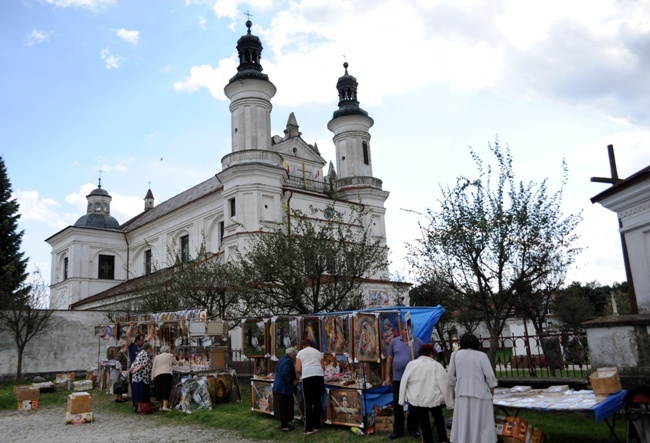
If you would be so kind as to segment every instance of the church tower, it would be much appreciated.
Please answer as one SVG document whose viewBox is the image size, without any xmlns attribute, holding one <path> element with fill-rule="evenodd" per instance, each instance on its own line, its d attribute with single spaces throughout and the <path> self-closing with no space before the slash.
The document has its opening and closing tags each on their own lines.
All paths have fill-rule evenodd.
<svg viewBox="0 0 650 443">
<path fill-rule="evenodd" d="M 287 179 L 281 155 L 271 150 L 272 144 L 270 114 L 272 109 L 271 100 L 276 92 L 276 88 L 266 74 L 262 73 L 261 56 L 263 47 L 259 38 L 251 33 L 252 21 L 246 21 L 247 33 L 238 40 L 237 47 L 240 62 L 236 73 L 225 87 L 224 92 L 230 100 L 232 149 L 231 153 L 221 158 L 222 170 L 216 176 L 223 185 L 222 195 L 223 199 L 224 229 L 223 245 L 226 257 L 235 253 L 237 249 L 243 250 L 250 232 L 257 232 L 271 227 L 281 220 L 283 186 Z"/>
<path fill-rule="evenodd" d="M 269 150 L 271 143 L 270 113 L 272 108 L 270 99 L 276 94 L 276 88 L 269 80 L 267 75 L 262 73 L 261 56 L 263 47 L 259 38 L 251 33 L 252 23 L 249 19 L 246 23 L 248 29 L 247 34 L 241 37 L 236 44 L 240 63 L 237 69 L 237 74 L 231 78 L 224 91 L 226 95 L 230 100 L 232 147 L 232 152 L 249 149 Z"/>
<path fill-rule="evenodd" d="M 370 147 L 370 137 L 369 130 L 375 122 L 369 117 L 367 112 L 360 107 L 357 97 L 357 79 L 353 76 L 348 74 L 348 65 L 346 61 L 343 66 L 345 70 L 344 75 L 338 79 L 337 86 L 339 100 L 338 104 L 339 108 L 333 113 L 333 117 L 328 124 L 328 129 L 334 133 L 333 139 L 336 150 L 336 164 L 339 178 L 344 179 L 350 177 L 372 177 L 372 161 Z"/>
</svg>

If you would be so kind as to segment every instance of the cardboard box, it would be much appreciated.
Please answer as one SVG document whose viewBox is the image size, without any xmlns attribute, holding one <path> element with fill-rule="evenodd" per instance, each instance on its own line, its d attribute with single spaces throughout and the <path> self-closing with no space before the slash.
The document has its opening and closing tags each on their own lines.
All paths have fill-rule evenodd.
<svg viewBox="0 0 650 443">
<path fill-rule="evenodd" d="M 391 431 L 393 430 L 394 418 L 393 416 L 379 416 L 375 417 L 375 430 L 378 431 Z"/>
<path fill-rule="evenodd" d="M 88 412 L 80 413 L 75 414 L 66 412 L 66 424 L 78 424 L 91 423 L 93 419 L 92 416 L 92 412 Z"/>
<path fill-rule="evenodd" d="M 502 433 L 500 434 L 504 437 L 513 437 L 514 431 L 514 427 L 516 418 L 511 416 L 507 416 L 503 418 L 503 420 Z"/>
<path fill-rule="evenodd" d="M 92 410 L 92 399 L 90 395 L 86 392 L 77 392 L 69 395 L 67 405 L 66 412 L 70 414 L 79 414 L 93 411 Z"/>
<path fill-rule="evenodd" d="M 70 390 L 75 379 L 75 373 L 60 373 L 56 374 L 54 383 L 58 389 L 63 389 Z"/>
<path fill-rule="evenodd" d="M 541 428 L 533 427 L 530 434 L 531 435 L 530 442 L 531 443 L 543 443 L 544 441 L 544 434 L 542 429 Z"/>
<path fill-rule="evenodd" d="M 73 387 L 73 391 L 77 392 L 89 390 L 93 388 L 93 385 L 92 380 L 84 380 L 80 381 L 76 381 L 72 383 Z"/>
<path fill-rule="evenodd" d="M 40 391 L 38 388 L 28 387 L 17 387 L 19 388 L 14 390 L 17 398 L 18 410 L 35 410 L 39 408 L 40 404 Z"/>
<path fill-rule="evenodd" d="M 616 393 L 622 389 L 618 373 L 616 367 L 609 367 L 607 368 L 599 368 L 590 375 L 590 382 L 595 395 L 606 395 Z"/>
<path fill-rule="evenodd" d="M 528 432 L 529 424 L 524 420 L 520 418 L 516 418 L 514 423 L 513 430 L 513 435 L 511 436 L 522 442 L 526 442 Z"/>
</svg>

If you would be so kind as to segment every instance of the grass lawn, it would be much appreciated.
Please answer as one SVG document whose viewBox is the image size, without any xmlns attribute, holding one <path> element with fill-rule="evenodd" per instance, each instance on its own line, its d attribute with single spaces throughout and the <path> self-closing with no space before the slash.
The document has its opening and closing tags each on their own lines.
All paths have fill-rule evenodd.
<svg viewBox="0 0 650 443">
<path fill-rule="evenodd" d="M 242 384 L 243 401 L 235 403 L 220 404 L 209 411 L 196 411 L 191 414 L 186 414 L 176 411 L 165 413 L 158 412 L 146 417 L 154 422 L 224 429 L 238 432 L 241 436 L 253 440 L 287 442 L 306 438 L 314 442 L 348 443 L 366 439 L 385 441 L 389 432 L 379 432 L 371 436 L 360 436 L 351 432 L 350 428 L 338 426 L 323 426 L 320 432 L 308 437 L 302 437 L 300 424 L 296 423 L 296 430 L 292 432 L 279 432 L 279 423 L 270 416 L 251 411 L 250 398 L 250 386 Z M 593 414 L 557 412 L 542 412 L 523 410 L 518 415 L 533 425 L 544 429 L 549 437 L 548 442 L 569 443 L 605 443 L 609 441 L 609 430 L 604 422 L 596 423 Z M 113 403 L 114 396 L 91 389 L 94 411 L 108 411 L 114 413 L 131 414 L 130 402 L 119 404 Z M 0 410 L 15 410 L 17 406 L 16 398 L 13 394 L 13 384 L 3 382 L 0 386 Z M 59 406 L 64 410 L 69 391 L 59 391 L 52 393 L 41 393 L 41 406 Z M 625 429 L 624 418 L 621 414 L 617 419 L 617 434 L 620 440 L 625 442 Z M 451 411 L 445 411 L 446 417 L 451 416 Z M 416 440 L 406 439 L 399 439 L 404 442 Z"/>
</svg>

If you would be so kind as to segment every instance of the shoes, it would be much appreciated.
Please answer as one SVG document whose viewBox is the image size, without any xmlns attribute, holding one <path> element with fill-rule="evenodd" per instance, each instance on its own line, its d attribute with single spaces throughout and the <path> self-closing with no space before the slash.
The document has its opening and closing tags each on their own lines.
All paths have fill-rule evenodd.
<svg viewBox="0 0 650 443">
<path fill-rule="evenodd" d="M 289 425 L 287 427 L 281 428 L 281 431 L 290 432 L 288 431 L 293 431 L 295 428 L 293 426 Z"/>
<path fill-rule="evenodd" d="M 420 438 L 420 433 L 416 431 L 410 434 L 412 438 L 416 438 L 414 439 Z"/>
<path fill-rule="evenodd" d="M 169 408 L 162 407 L 161 409 L 160 407 L 160 411 L 164 411 L 166 412 L 172 410 Z"/>
<path fill-rule="evenodd" d="M 118 403 L 123 403 L 127 400 L 121 399 L 115 399 L 115 402 Z"/>
<path fill-rule="evenodd" d="M 316 432 L 320 431 L 320 428 L 314 428 L 314 432 Z"/>
<path fill-rule="evenodd" d="M 307 431 L 303 432 L 303 435 L 307 436 L 310 435 L 311 435 L 315 432 L 313 431 Z"/>
<path fill-rule="evenodd" d="M 390 440 L 391 441 L 402 437 L 402 434 L 393 433 L 388 436 L 388 440 Z"/>
</svg>

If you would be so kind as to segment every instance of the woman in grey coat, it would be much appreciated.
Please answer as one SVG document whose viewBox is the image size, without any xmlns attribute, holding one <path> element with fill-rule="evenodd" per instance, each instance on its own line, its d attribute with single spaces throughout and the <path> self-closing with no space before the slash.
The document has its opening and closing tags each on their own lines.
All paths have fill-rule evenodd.
<svg viewBox="0 0 650 443">
<path fill-rule="evenodd" d="M 498 384 L 492 367 L 486 354 L 480 350 L 480 343 L 476 336 L 470 333 L 465 333 L 460 340 L 460 349 L 452 354 L 448 370 L 449 382 L 455 386 L 455 405 L 452 424 L 451 443 L 495 443 L 497 439 L 495 427 L 493 404 L 492 400 L 494 389 Z"/>
</svg>

